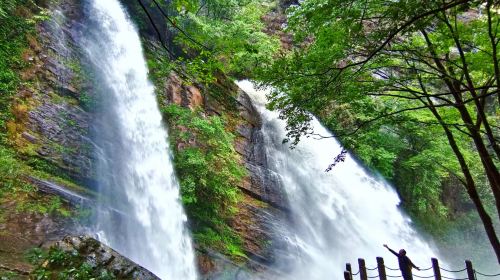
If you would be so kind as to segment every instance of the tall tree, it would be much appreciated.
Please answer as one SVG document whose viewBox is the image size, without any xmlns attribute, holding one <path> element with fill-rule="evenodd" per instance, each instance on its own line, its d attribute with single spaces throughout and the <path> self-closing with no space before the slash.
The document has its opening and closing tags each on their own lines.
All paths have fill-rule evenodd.
<svg viewBox="0 0 500 280">
<path fill-rule="evenodd" d="M 273 54 L 279 49 L 279 41 L 264 32 L 264 24 L 260 18 L 274 6 L 272 0 L 261 1 L 253 0 L 133 0 L 135 9 L 143 14 L 148 31 L 157 37 L 162 46 L 167 52 L 169 60 L 175 60 L 178 67 L 174 67 L 178 71 L 189 73 L 198 82 L 210 83 L 215 81 L 217 74 L 225 74 L 235 76 L 251 76 L 256 65 L 271 62 Z"/>
<path fill-rule="evenodd" d="M 500 174 L 497 166 L 500 156 L 498 122 L 497 116 L 500 80 L 497 53 L 499 24 L 498 1 L 446 0 L 396 1 L 374 0 L 307 0 L 289 11 L 289 31 L 296 36 L 297 48 L 276 59 L 273 66 L 265 69 L 261 77 L 265 84 L 271 85 L 276 89 L 270 96 L 272 108 L 279 109 L 283 118 L 288 120 L 289 137 L 296 143 L 301 135 L 314 133 L 309 126 L 310 112 L 318 116 L 347 147 L 356 148 L 357 139 L 371 133 L 390 135 L 395 134 L 400 141 L 408 140 L 408 128 L 422 130 L 439 127 L 455 159 L 439 163 L 451 174 L 459 178 L 477 210 L 491 244 L 500 263 L 500 244 L 491 215 L 500 215 Z M 494 197 L 496 211 L 489 212 L 478 190 L 482 176 L 486 179 L 490 194 Z M 475 174 L 474 169 L 481 165 L 481 174 Z M 401 137 L 401 132 L 406 132 L 406 137 Z"/>
</svg>

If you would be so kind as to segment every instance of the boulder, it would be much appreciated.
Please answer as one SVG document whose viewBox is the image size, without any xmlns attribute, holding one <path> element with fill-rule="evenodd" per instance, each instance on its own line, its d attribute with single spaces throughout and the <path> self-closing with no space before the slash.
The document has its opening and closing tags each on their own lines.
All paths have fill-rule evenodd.
<svg viewBox="0 0 500 280">
<path fill-rule="evenodd" d="M 92 268 L 93 273 L 105 271 L 114 275 L 118 279 L 125 279 L 158 280 L 160 279 L 151 272 L 135 263 L 99 241 L 89 236 L 67 236 L 51 246 L 51 250 L 58 250 L 63 252 L 72 257 L 73 259 L 72 265 L 85 264 Z M 50 264 L 44 268 L 50 271 L 53 267 Z M 58 266 L 58 270 L 65 269 Z"/>
</svg>

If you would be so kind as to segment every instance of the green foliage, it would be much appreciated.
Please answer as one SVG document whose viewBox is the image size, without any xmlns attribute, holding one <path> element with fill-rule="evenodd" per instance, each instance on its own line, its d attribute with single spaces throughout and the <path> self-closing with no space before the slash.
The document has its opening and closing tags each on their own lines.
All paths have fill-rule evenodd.
<svg viewBox="0 0 500 280">
<path fill-rule="evenodd" d="M 205 228 L 196 230 L 193 235 L 197 243 L 209 247 L 228 254 L 234 258 L 246 258 L 245 254 L 241 248 L 241 239 L 234 233 L 230 227 L 224 224 L 220 224 L 216 232 L 211 227 L 205 227 Z"/>
<path fill-rule="evenodd" d="M 57 174 L 57 176 L 53 175 L 51 177 L 56 177 L 65 181 L 64 183 L 71 183 L 70 177 L 68 175 L 61 171 L 61 169 L 51 162 L 43 158 L 39 157 L 29 157 L 23 161 L 34 170 L 38 171 L 36 175 L 40 177 L 43 177 L 47 179 L 51 178 L 46 176 L 49 174 Z M 60 148 L 63 149 L 65 148 Z"/>
<path fill-rule="evenodd" d="M 207 84 L 215 81 L 217 76 L 222 73 L 231 75 L 248 77 L 252 75 L 256 65 L 267 64 L 279 49 L 279 40 L 263 32 L 265 27 L 261 17 L 273 9 L 273 1 L 241 0 L 221 0 L 209 1 L 187 0 L 176 0 L 168 4 L 158 1 L 162 7 L 169 15 L 171 21 L 165 20 L 161 23 L 158 19 L 156 23 L 162 30 L 167 29 L 174 39 L 168 45 L 176 60 L 171 62 L 164 58 L 155 57 L 153 61 L 148 61 L 149 66 L 157 70 L 158 76 L 161 72 L 168 75 L 173 67 L 189 75 L 195 82 Z M 151 2 L 152 10 L 160 17 L 159 12 Z M 141 18 L 145 18 L 144 13 Z"/>
<path fill-rule="evenodd" d="M 202 244 L 218 247 L 230 254 L 237 256 L 242 254 L 239 248 L 239 240 L 227 225 L 228 220 L 232 217 L 236 210 L 235 206 L 238 201 L 239 191 L 237 187 L 246 174 L 245 168 L 241 166 L 240 159 L 233 146 L 234 136 L 225 129 L 223 118 L 216 116 L 205 117 L 198 111 L 194 112 L 176 105 L 170 105 L 161 109 L 171 126 L 171 142 L 175 152 L 174 161 L 181 188 L 182 200 L 194 225 L 195 236 Z"/>
<path fill-rule="evenodd" d="M 32 279 L 42 280 L 45 279 L 64 279 L 87 280 L 91 279 L 100 280 L 112 280 L 117 278 L 112 273 L 104 269 L 95 269 L 80 256 L 77 251 L 68 252 L 52 247 L 49 251 L 45 251 L 39 248 L 35 248 L 28 251 L 26 257 L 36 268 L 31 274 Z"/>
<path fill-rule="evenodd" d="M 14 155 L 10 150 L 0 146 L 0 179 L 3 183 L 1 188 L 2 192 L 6 191 L 11 191 L 15 186 L 21 170 L 20 166 L 21 166 L 17 160 Z"/>
<path fill-rule="evenodd" d="M 0 183 L 1 181 L 0 190 L 0 201 L 4 200 L 8 200 L 16 196 L 22 197 L 22 194 L 26 194 L 32 192 L 33 187 L 22 180 L 21 176 L 26 169 L 17 159 L 12 151 L 0 145 Z M 22 203 L 22 200 L 19 201 Z"/>
<path fill-rule="evenodd" d="M 22 58 L 22 53 L 25 49 L 27 45 L 27 41 L 26 34 L 33 29 L 33 25 L 29 23 L 25 17 L 16 14 L 16 9 L 23 9 L 26 4 L 31 1 L 25 0 L 9 0 L 0 2 L 0 27 L 0 118 L 0 127 L 4 131 L 6 121 L 10 116 L 10 105 L 11 97 L 15 92 L 21 82 L 18 71 L 24 67 L 25 63 Z"/>
<path fill-rule="evenodd" d="M 0 272 L 0 280 L 12 280 L 19 279 L 21 277 L 18 273 L 12 272 Z"/>
<path fill-rule="evenodd" d="M 10 117 L 10 102 L 13 95 L 22 82 L 19 75 L 20 70 L 27 65 L 22 56 L 28 45 L 28 40 L 27 36 L 35 31 L 34 25 L 38 22 L 48 19 L 48 15 L 47 11 L 39 8 L 30 0 L 2 0 L 0 3 L 0 38 L 0 128 L 4 129 L 6 120 Z M 31 10 L 38 10 L 35 15 Z"/>
<path fill-rule="evenodd" d="M 7 148 L 5 148 L 7 136 L 6 135 L 6 122 L 12 118 L 11 108 L 13 97 L 21 83 L 19 72 L 27 65 L 21 56 L 28 46 L 27 34 L 34 31 L 33 22 L 29 21 L 30 15 L 26 7 L 33 3 L 28 0 L 7 0 L 0 3 L 0 37 L 0 167 L 0 180 L 3 184 L 0 193 L 11 190 L 19 181 L 17 180 L 21 170 L 20 165 L 14 154 Z"/>
<path fill-rule="evenodd" d="M 29 107 L 19 98 L 15 98 L 18 90 L 22 87 L 30 87 L 30 82 L 22 79 L 21 75 L 29 66 L 26 59 L 32 54 L 32 48 L 38 47 L 36 40 L 35 29 L 36 24 L 49 18 L 48 11 L 37 6 L 33 0 L 9 0 L 0 2 L 0 131 L 0 203 L 14 202 L 14 210 L 7 207 L 5 211 L 27 212 L 57 215 L 67 217 L 71 214 L 59 197 L 47 196 L 40 195 L 34 186 L 28 183 L 25 177 L 27 175 L 46 179 L 75 186 L 69 182 L 57 177 L 62 174 L 53 164 L 35 156 L 34 150 L 36 146 L 32 144 L 21 153 L 9 145 L 7 141 L 6 124 L 13 119 L 15 114 L 25 114 Z M 72 121 L 68 119 L 67 126 L 75 126 Z M 75 72 L 78 65 L 72 63 L 71 67 Z M 13 106 L 15 101 L 21 105 Z M 57 102 L 62 100 L 54 99 L 53 101 Z M 18 154 L 23 154 L 23 158 Z"/>
<path fill-rule="evenodd" d="M 196 13 L 188 8 L 185 16 L 178 20 L 182 20 L 187 32 L 198 42 L 203 42 L 211 51 L 201 50 L 200 55 L 201 61 L 195 60 L 190 64 L 197 64 L 201 67 L 208 62 L 209 68 L 219 68 L 222 72 L 240 76 L 250 76 L 257 66 L 268 63 L 279 49 L 279 41 L 262 32 L 265 26 L 260 18 L 272 8 L 272 1 L 236 1 L 220 0 L 211 2 L 206 6 L 197 8 L 202 10 Z M 197 49 L 201 48 L 180 35 L 178 39 L 185 47 Z"/>
<path fill-rule="evenodd" d="M 16 156 L 11 150 L 0 145 L 0 201 L 16 201 L 16 210 L 19 212 L 28 212 L 46 214 L 54 214 L 68 217 L 72 214 L 63 204 L 59 197 L 54 196 L 50 197 L 38 196 L 36 194 L 36 189 L 22 178 L 24 174 L 36 173 L 19 161 Z"/>
<path fill-rule="evenodd" d="M 95 108 L 96 108 L 97 104 L 97 102 L 95 98 L 93 96 L 86 92 L 81 92 L 78 99 L 82 108 L 86 110 L 86 111 L 90 111 Z"/>
<path fill-rule="evenodd" d="M 43 199 L 41 198 L 35 201 L 28 201 L 24 203 L 18 204 L 17 210 L 21 212 L 31 212 L 45 214 L 56 214 L 60 215 L 64 217 L 71 217 L 71 212 L 65 208 L 61 200 L 58 196 L 54 196 L 47 199 Z"/>
<path fill-rule="evenodd" d="M 147 53 L 148 57 L 147 61 L 148 67 L 151 73 L 150 77 L 156 85 L 160 85 L 159 81 L 169 76 L 173 69 L 174 65 L 171 61 L 161 56 L 160 52 L 153 51 L 149 50 Z"/>
<path fill-rule="evenodd" d="M 8 14 L 16 7 L 16 0 L 5 0 L 0 3 L 0 19 L 2 19 L 7 18 Z"/>
<path fill-rule="evenodd" d="M 312 133 L 309 123 L 312 114 L 316 115 L 337 137 L 365 163 L 396 184 L 406 209 L 429 231 L 438 234 L 449 224 L 444 222 L 454 217 L 453 212 L 443 200 L 442 190 L 445 183 L 464 175 L 440 123 L 425 105 L 432 101 L 443 122 L 451 131 L 473 175 L 487 208 L 493 209 L 493 202 L 478 155 L 467 132 L 467 126 L 456 106 L 445 106 L 454 98 L 447 92 L 446 75 L 456 83 L 462 81 L 463 99 L 471 98 L 470 86 L 464 86 L 465 70 L 456 46 L 457 35 L 463 49 L 472 83 L 476 87 L 491 85 L 494 71 L 486 17 L 465 13 L 470 9 L 482 9 L 477 2 L 459 6 L 415 21 L 409 21 L 418 15 L 443 6 L 441 1 L 388 1 L 307 0 L 288 10 L 289 20 L 287 30 L 295 35 L 295 48 L 274 60 L 270 67 L 264 66 L 258 72 L 260 81 L 275 88 L 270 95 L 270 108 L 279 110 L 281 118 L 286 119 L 289 139 L 295 145 L 301 136 Z M 490 124 L 498 127 L 498 105 L 492 97 L 483 100 Z M 473 122 L 477 122 L 477 107 L 470 101 L 467 105 Z M 434 56 L 443 62 L 448 73 L 444 74 L 435 66 Z M 425 31 L 435 46 L 435 54 L 432 53 L 423 36 Z M 464 193 L 463 186 L 455 180 L 454 188 L 457 193 Z M 493 12 L 493 25 L 499 22 L 498 14 Z M 497 99 L 493 86 L 488 93 Z M 382 44 L 395 31 L 395 36 L 389 38 L 389 44 Z M 461 211 L 471 211 L 466 207 Z"/>
</svg>

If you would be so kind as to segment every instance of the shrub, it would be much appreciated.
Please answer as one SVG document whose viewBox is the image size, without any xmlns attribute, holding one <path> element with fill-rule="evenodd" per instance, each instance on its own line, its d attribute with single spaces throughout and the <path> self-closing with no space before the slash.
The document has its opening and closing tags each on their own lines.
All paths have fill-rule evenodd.
<svg viewBox="0 0 500 280">
<path fill-rule="evenodd" d="M 235 206 L 238 201 L 239 195 L 238 185 L 246 175 L 246 169 L 240 165 L 240 158 L 233 147 L 234 135 L 226 130 L 223 117 L 216 116 L 204 117 L 200 111 L 192 111 L 176 105 L 168 105 L 161 109 L 166 116 L 171 128 L 171 142 L 174 149 L 174 158 L 175 168 L 180 181 L 182 200 L 193 223 L 194 227 L 195 237 L 199 243 L 218 248 L 232 255 L 243 255 L 239 249 L 240 241 L 236 234 L 230 229 L 227 223 L 237 210 Z"/>
</svg>

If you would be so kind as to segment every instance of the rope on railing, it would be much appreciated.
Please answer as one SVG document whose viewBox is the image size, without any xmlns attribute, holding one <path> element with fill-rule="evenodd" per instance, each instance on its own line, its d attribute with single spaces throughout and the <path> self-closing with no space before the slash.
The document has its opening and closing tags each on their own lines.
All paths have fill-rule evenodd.
<svg viewBox="0 0 500 280">
<path fill-rule="evenodd" d="M 491 277 L 500 276 L 500 273 L 494 274 L 490 274 L 482 273 L 476 270 L 474 270 L 474 272 L 482 276 L 489 277 Z"/>
<path fill-rule="evenodd" d="M 391 268 L 386 266 L 385 268 L 389 270 L 396 271 L 401 269 L 398 268 Z"/>
<path fill-rule="evenodd" d="M 431 267 L 423 269 L 419 269 L 419 271 L 425 271 L 433 269 L 432 265 Z"/>
<path fill-rule="evenodd" d="M 470 260 L 465 260 L 466 267 L 462 269 L 456 270 L 449 269 L 445 268 L 439 266 L 437 259 L 433 258 L 432 261 L 433 266 L 423 269 L 417 269 L 420 271 L 427 271 L 433 269 L 435 275 L 428 275 L 424 276 L 416 274 L 412 274 L 416 278 L 427 279 L 434 278 L 438 279 L 457 280 L 466 280 L 477 279 L 477 275 L 490 278 L 491 277 L 496 277 L 500 276 L 500 273 L 495 273 L 491 274 L 478 271 L 474 269 Z M 402 276 L 390 275 L 386 275 L 385 269 L 393 271 L 399 271 L 399 268 L 393 268 L 385 266 L 381 257 L 377 257 L 377 267 L 370 268 L 366 268 L 364 259 L 358 259 L 360 263 L 360 269 L 358 272 L 349 274 L 351 268 L 350 264 L 347 264 L 347 270 L 344 275 L 346 279 L 352 279 L 352 276 L 360 275 L 364 279 L 374 279 L 378 277 L 382 279 L 391 278 L 402 278 Z M 452 273 L 456 273 L 467 272 L 467 277 L 463 278 L 455 278 L 458 276 L 447 276 L 441 275 L 441 271 Z M 378 269 L 379 275 L 368 276 L 366 272 L 371 271 L 377 270 Z"/>
<path fill-rule="evenodd" d="M 469 280 L 469 278 L 456 278 L 444 276 L 441 276 L 442 278 L 452 280 Z"/>
<path fill-rule="evenodd" d="M 413 277 L 420 278 L 434 278 L 434 275 L 426 276 L 422 276 L 414 274 L 413 273 Z"/>
<path fill-rule="evenodd" d="M 446 271 L 446 272 L 455 273 L 466 271 L 466 268 L 459 270 L 450 270 L 440 267 L 440 269 Z"/>
</svg>

